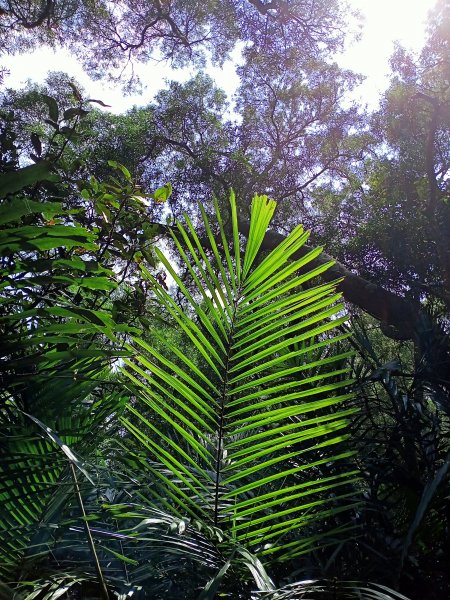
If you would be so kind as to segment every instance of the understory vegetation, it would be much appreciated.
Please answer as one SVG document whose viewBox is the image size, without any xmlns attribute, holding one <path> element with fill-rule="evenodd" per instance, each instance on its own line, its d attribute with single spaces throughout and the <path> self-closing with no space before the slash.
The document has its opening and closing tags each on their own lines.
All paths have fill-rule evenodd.
<svg viewBox="0 0 450 600">
<path fill-rule="evenodd" d="M 116 2 L 91 1 L 0 2 L 0 53 L 24 52 L 45 44 L 71 48 L 91 75 L 107 74 L 132 91 L 140 85 L 129 65 L 159 59 L 174 67 L 195 66 L 199 72 L 186 83 L 171 82 L 148 103 L 118 116 L 108 111 L 108 98 L 93 98 L 66 73 L 50 73 L 45 84 L 8 89 L 6 69 L 0 70 L 0 432 L 0 598 L 21 600 L 92 599 L 286 599 L 443 600 L 449 598 L 450 514 L 449 189 L 450 116 L 449 5 L 441 0 L 430 13 L 427 40 L 417 56 L 398 46 L 391 59 L 391 80 L 378 108 L 370 113 L 351 99 L 360 76 L 339 67 L 334 58 L 346 38 L 346 8 L 340 0 Z M 232 110 L 223 91 L 202 70 L 207 59 L 220 65 L 237 44 L 244 49 L 238 71 L 240 84 Z"/>
</svg>

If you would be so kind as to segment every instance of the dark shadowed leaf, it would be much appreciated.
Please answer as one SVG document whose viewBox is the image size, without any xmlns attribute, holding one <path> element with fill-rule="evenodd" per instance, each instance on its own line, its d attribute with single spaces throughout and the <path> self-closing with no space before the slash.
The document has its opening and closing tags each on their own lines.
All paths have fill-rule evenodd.
<svg viewBox="0 0 450 600">
<path fill-rule="evenodd" d="M 47 105 L 49 109 L 49 114 L 50 120 L 54 122 L 55 124 L 58 122 L 59 116 L 59 112 L 57 103 L 55 99 L 45 94 L 42 94 L 42 98 L 43 100 Z"/>
<path fill-rule="evenodd" d="M 50 162 L 43 160 L 36 164 L 25 167 L 16 171 L 3 174 L 0 178 L 0 198 L 6 197 L 8 194 L 12 194 L 29 186 L 42 181 L 49 181 L 56 182 L 60 180 L 59 176 L 51 172 L 52 166 Z"/>
<path fill-rule="evenodd" d="M 111 105 L 109 105 L 100 100 L 96 99 L 89 99 L 85 102 L 96 103 L 104 107 L 111 107 Z"/>
</svg>

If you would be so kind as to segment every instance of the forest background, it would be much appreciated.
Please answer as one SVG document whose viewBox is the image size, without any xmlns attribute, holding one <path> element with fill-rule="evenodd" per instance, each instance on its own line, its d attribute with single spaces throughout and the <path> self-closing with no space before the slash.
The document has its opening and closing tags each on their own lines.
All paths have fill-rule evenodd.
<svg viewBox="0 0 450 600">
<path fill-rule="evenodd" d="M 157 56 L 171 65 L 196 67 L 199 73 L 185 83 L 172 82 L 147 105 L 117 115 L 95 108 L 108 104 L 108 98 L 89 98 L 78 83 L 58 72 L 43 84 L 1 92 L 0 169 L 2 381 L 1 562 L 6 597 L 94 597 L 213 598 L 218 594 L 233 598 L 395 597 L 395 589 L 411 598 L 448 598 L 450 587 L 446 558 L 450 554 L 448 322 L 449 288 L 448 208 L 450 52 L 450 8 L 447 0 L 439 0 L 430 14 L 425 47 L 415 55 L 398 46 L 392 56 L 390 84 L 377 108 L 369 112 L 350 98 L 360 78 L 331 59 L 345 43 L 348 18 L 344 2 L 319 0 L 222 2 L 0 2 L 0 49 L 5 55 L 46 44 L 69 47 L 94 76 Z M 251 304 L 273 284 L 276 315 L 296 299 L 275 275 L 265 283 L 249 270 L 274 264 L 301 289 L 303 312 L 261 325 L 264 340 L 243 329 L 240 347 L 226 331 L 237 331 L 239 304 L 248 276 Z M 228 371 L 229 361 L 239 359 L 239 378 L 247 377 L 260 396 L 244 396 L 252 411 L 255 459 L 239 445 L 242 433 L 230 394 L 244 391 L 229 375 L 214 419 L 196 394 L 222 375 L 211 355 Z M 243 49 L 234 114 L 228 113 L 225 94 L 202 71 L 206 54 L 219 65 L 239 42 Z M 299 272 L 281 269 L 280 246 L 299 223 L 312 232 L 292 250 Z M 286 366 L 254 380 L 266 352 Z M 232 468 L 242 469 L 241 498 L 230 504 L 238 475 L 226 476 Z M 250 218 L 251 198 L 261 192 L 277 199 L 277 206 L 255 200 Z M 285 408 L 257 412 L 270 396 Z M 345 319 L 330 284 L 342 294 L 350 320 Z M 117 85 L 138 86 L 127 67 Z M 225 420 L 232 419 L 235 434 L 225 438 Z M 237 248 L 246 248 L 241 277 Z M 306 264 L 319 283 L 310 287 Z M 297 401 L 279 393 L 293 389 Z M 227 203 L 232 188 L 237 202 Z M 310 250 L 320 244 L 327 254 Z"/>
</svg>

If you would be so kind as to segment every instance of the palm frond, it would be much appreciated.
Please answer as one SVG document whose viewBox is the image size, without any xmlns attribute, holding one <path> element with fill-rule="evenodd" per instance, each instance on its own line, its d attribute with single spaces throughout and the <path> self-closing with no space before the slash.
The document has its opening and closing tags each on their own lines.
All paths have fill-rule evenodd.
<svg viewBox="0 0 450 600">
<path fill-rule="evenodd" d="M 353 452 L 340 446 L 347 437 L 346 427 L 354 409 L 345 408 L 350 382 L 342 362 L 349 354 L 317 358 L 318 353 L 347 337 L 332 333 L 346 318 L 333 285 L 313 282 L 332 263 L 308 271 L 308 263 L 321 252 L 318 248 L 300 260 L 290 261 L 292 255 L 309 237 L 299 226 L 273 251 L 261 258 L 260 248 L 277 203 L 262 196 L 253 199 L 250 232 L 245 250 L 241 253 L 237 224 L 237 211 L 233 195 L 231 199 L 232 236 L 229 242 L 219 210 L 216 205 L 216 231 L 208 221 L 205 211 L 201 208 L 207 240 L 200 239 L 188 217 L 185 226 L 177 222 L 178 232 L 172 236 L 196 290 L 191 291 L 161 251 L 158 256 L 184 295 L 188 308 L 182 310 L 172 296 L 147 273 L 158 301 L 186 335 L 202 362 L 194 365 L 189 355 L 167 343 L 164 352 L 159 352 L 143 339 L 135 338 L 133 360 L 126 360 L 129 387 L 136 399 L 121 420 L 149 457 L 139 464 L 151 479 L 150 503 L 222 529 L 228 538 L 260 555 L 287 559 L 307 551 L 312 545 L 321 543 L 322 534 L 310 532 L 311 524 L 356 506 L 353 486 L 359 474 L 351 465 L 332 470 L 336 463 L 346 465 Z"/>
<path fill-rule="evenodd" d="M 69 470 L 70 463 L 74 463 L 86 474 L 91 470 L 90 466 L 76 456 L 76 450 L 81 449 L 84 456 L 93 456 L 100 440 L 105 438 L 114 426 L 110 418 L 124 405 L 124 397 L 118 392 L 104 393 L 102 399 L 94 396 L 98 378 L 104 377 L 105 373 L 100 372 L 89 381 L 78 382 L 71 380 L 67 372 L 56 387 L 47 386 L 40 388 L 35 381 L 34 389 L 27 392 L 27 404 L 40 419 L 21 410 L 16 399 L 11 394 L 0 412 L 3 439 L 1 447 L 0 490 L 0 500 L 2 507 L 0 518 L 0 573 L 7 581 L 21 565 L 22 571 L 26 562 L 32 562 L 48 553 L 62 530 L 61 522 L 74 501 L 74 489 Z M 80 376 L 89 375 L 78 364 Z"/>
</svg>

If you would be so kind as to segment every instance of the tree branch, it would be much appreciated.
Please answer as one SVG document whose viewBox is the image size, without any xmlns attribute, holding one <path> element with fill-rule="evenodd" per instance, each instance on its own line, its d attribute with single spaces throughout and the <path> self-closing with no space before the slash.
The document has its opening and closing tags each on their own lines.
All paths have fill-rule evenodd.
<svg viewBox="0 0 450 600">
<path fill-rule="evenodd" d="M 45 20 L 50 18 L 54 4 L 53 0 L 46 0 L 45 4 L 42 8 L 40 14 L 36 17 L 34 21 L 28 21 L 25 16 L 21 15 L 14 11 L 14 9 L 9 2 L 10 13 L 14 15 L 18 20 L 21 26 L 27 29 L 32 29 L 38 27 L 43 24 Z"/>
</svg>

